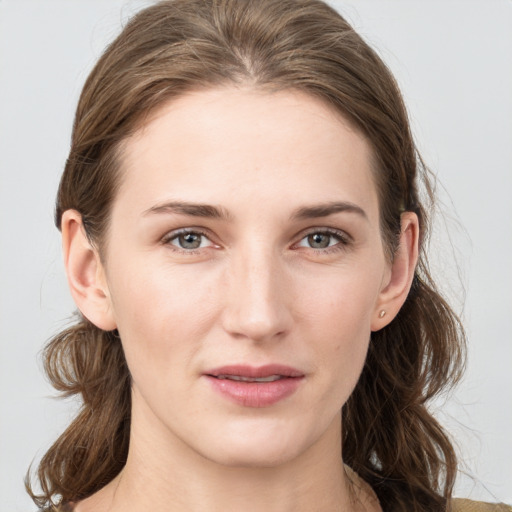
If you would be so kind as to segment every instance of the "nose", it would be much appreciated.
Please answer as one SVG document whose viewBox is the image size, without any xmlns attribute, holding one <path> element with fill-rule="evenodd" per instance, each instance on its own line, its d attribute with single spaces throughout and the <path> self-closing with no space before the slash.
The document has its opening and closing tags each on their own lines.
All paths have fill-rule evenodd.
<svg viewBox="0 0 512 512">
<path fill-rule="evenodd" d="M 290 330 L 292 319 L 290 307 L 290 288 L 287 284 L 286 272 L 278 255 L 269 250 L 251 250 L 239 254 L 231 258 L 227 282 L 226 299 L 223 315 L 223 328 L 233 337 L 261 342 L 268 340 L 275 340 L 281 338 Z"/>
</svg>

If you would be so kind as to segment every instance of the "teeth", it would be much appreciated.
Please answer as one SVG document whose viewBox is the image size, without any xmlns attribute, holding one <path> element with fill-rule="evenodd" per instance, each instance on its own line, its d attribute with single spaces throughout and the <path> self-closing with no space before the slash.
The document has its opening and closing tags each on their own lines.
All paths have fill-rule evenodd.
<svg viewBox="0 0 512 512">
<path fill-rule="evenodd" d="M 236 381 L 249 382 L 272 382 L 284 378 L 280 375 L 273 375 L 265 377 L 258 377 L 260 378 L 253 377 L 249 377 L 233 375 L 218 375 L 217 378 L 220 379 L 227 379 Z"/>
</svg>

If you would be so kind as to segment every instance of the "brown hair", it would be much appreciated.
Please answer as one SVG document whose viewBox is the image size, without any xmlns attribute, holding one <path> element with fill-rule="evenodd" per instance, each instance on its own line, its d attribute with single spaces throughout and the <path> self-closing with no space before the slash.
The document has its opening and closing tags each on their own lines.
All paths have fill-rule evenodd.
<svg viewBox="0 0 512 512">
<path fill-rule="evenodd" d="M 383 239 L 392 258 L 400 231 L 400 214 L 410 210 L 419 216 L 422 241 L 420 259 L 409 296 L 397 317 L 385 328 L 372 334 L 367 360 L 356 389 L 343 408 L 343 460 L 373 486 L 384 510 L 418 511 L 446 510 L 456 475 L 456 458 L 450 440 L 426 407 L 426 402 L 458 379 L 463 363 L 464 333 L 456 315 L 438 293 L 430 275 L 425 252 L 433 194 L 429 176 L 415 148 L 400 91 L 385 64 L 337 12 L 319 0 L 166 0 L 139 12 L 104 53 L 86 81 L 76 113 L 71 148 L 58 193 L 56 212 L 57 227 L 65 210 L 74 208 L 81 214 L 88 237 L 100 250 L 104 245 L 112 201 L 119 183 L 118 153 L 123 140 L 135 131 L 155 108 L 189 90 L 227 84 L 248 84 L 264 90 L 296 89 L 322 99 L 352 122 L 372 142 L 375 158 L 375 178 L 378 185 Z M 37 495 L 26 485 L 39 507 L 81 500 L 99 490 L 121 471 L 127 457 L 130 422 L 130 376 L 117 333 L 103 332 L 82 317 L 77 324 L 52 339 L 45 349 L 46 370 L 54 386 L 66 395 L 80 394 L 84 402 L 78 416 L 42 459 L 37 475 L 43 492 Z M 424 183 L 426 206 L 421 203 L 416 182 Z"/>
</svg>

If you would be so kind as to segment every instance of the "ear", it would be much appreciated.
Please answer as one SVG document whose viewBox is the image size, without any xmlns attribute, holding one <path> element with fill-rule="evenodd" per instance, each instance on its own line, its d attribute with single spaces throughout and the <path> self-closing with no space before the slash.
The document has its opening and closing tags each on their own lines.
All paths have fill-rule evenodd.
<svg viewBox="0 0 512 512">
<path fill-rule="evenodd" d="M 419 232 L 419 223 L 417 215 L 412 212 L 404 212 L 401 216 L 401 230 L 399 246 L 390 265 L 390 270 L 381 289 L 373 316 L 371 327 L 371 331 L 378 331 L 390 323 L 395 317 L 404 303 L 409 293 L 413 280 L 418 258 Z"/>
<path fill-rule="evenodd" d="M 92 246 L 85 232 L 80 213 L 75 210 L 68 210 L 63 213 L 61 224 L 63 253 L 68 282 L 72 296 L 81 313 L 90 321 L 99 328 L 108 331 L 112 330 L 117 327 L 114 319 L 106 277 L 97 249 Z"/>
</svg>

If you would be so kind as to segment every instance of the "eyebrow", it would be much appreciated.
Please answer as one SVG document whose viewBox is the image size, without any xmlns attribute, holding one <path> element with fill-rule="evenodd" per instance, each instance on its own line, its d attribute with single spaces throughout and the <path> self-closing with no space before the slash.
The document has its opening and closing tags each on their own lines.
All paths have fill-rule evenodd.
<svg viewBox="0 0 512 512">
<path fill-rule="evenodd" d="M 355 204 L 350 202 L 342 202 L 329 202 L 316 205 L 301 207 L 294 211 L 290 217 L 293 220 L 306 220 L 308 219 L 326 217 L 338 213 L 345 212 L 357 214 L 367 220 L 369 219 L 366 213 L 362 208 Z"/>
<path fill-rule="evenodd" d="M 177 201 L 172 201 L 156 205 L 143 212 L 144 215 L 164 213 L 171 214 L 178 214 L 199 217 L 227 220 L 231 218 L 231 216 L 227 210 L 221 207 L 206 204 Z"/>
<path fill-rule="evenodd" d="M 151 214 L 178 214 L 206 218 L 226 220 L 230 220 L 232 216 L 229 211 L 222 207 L 207 204 L 178 201 L 172 201 L 153 206 L 143 212 L 144 216 Z M 367 220 L 368 218 L 365 211 L 361 207 L 349 202 L 329 202 L 315 205 L 301 207 L 295 210 L 290 216 L 290 220 L 304 220 L 325 217 L 338 213 L 346 212 L 356 214 Z"/>
</svg>

